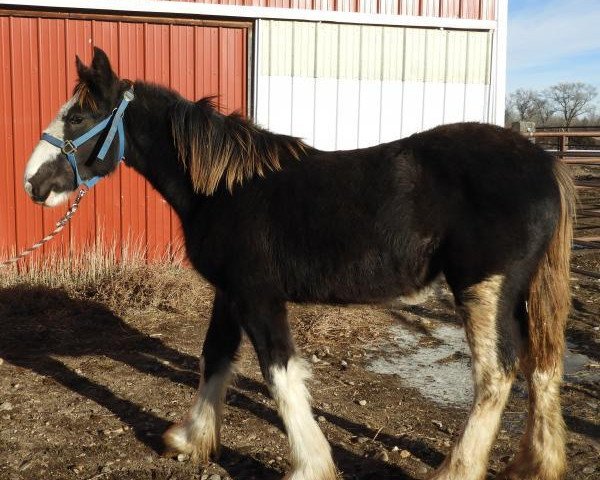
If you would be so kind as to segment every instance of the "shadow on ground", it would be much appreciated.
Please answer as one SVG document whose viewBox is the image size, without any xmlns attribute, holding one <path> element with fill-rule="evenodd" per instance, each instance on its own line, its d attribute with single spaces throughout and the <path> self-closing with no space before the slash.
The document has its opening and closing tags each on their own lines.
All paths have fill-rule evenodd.
<svg viewBox="0 0 600 480">
<path fill-rule="evenodd" d="M 130 326 L 121 318 L 101 304 L 90 300 L 74 299 L 61 289 L 32 286 L 18 286 L 0 290 L 0 352 L 5 361 L 52 379 L 61 385 L 109 410 L 133 431 L 137 439 L 159 454 L 163 451 L 161 435 L 172 422 L 145 410 L 142 406 L 114 394 L 108 386 L 97 383 L 69 368 L 53 356 L 103 356 L 128 365 L 140 372 L 196 388 L 198 381 L 198 358 L 180 352 Z M 399 467 L 371 458 L 363 458 L 339 446 L 333 445 L 334 459 L 342 471 L 355 473 L 348 478 L 375 479 L 396 479 L 411 478 Z M 224 446 L 218 462 L 231 476 L 246 475 L 250 470 L 258 478 L 266 480 L 279 478 L 281 474 L 262 462 Z M 240 376 L 236 382 L 236 399 L 234 405 L 282 429 L 282 425 L 275 411 L 253 400 L 250 395 L 259 391 L 267 396 L 266 388 L 248 377 Z M 419 441 L 411 441 L 405 438 L 385 437 L 378 436 L 387 446 L 399 445 L 431 465 L 438 465 L 442 459 L 441 454 Z M 317 410 L 317 414 L 325 416 L 329 422 L 356 435 L 371 437 L 377 432 L 327 411 Z"/>
</svg>

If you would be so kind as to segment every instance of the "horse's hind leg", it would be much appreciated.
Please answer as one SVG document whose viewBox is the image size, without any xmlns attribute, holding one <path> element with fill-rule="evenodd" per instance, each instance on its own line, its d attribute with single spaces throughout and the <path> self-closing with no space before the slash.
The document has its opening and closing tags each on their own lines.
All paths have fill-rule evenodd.
<svg viewBox="0 0 600 480">
<path fill-rule="evenodd" d="M 331 457 L 330 446 L 313 417 L 310 402 L 310 395 L 304 383 L 311 373 L 306 362 L 296 355 L 287 318 L 285 303 L 276 301 L 262 301 L 256 298 L 251 302 L 239 303 L 240 322 L 250 338 L 257 353 L 262 373 L 268 385 L 287 433 L 291 451 L 292 470 L 285 479 L 292 480 L 335 480 L 336 470 Z"/>
<path fill-rule="evenodd" d="M 241 328 L 231 311 L 231 304 L 224 293 L 217 291 L 215 297 L 210 325 L 204 342 L 201 365 L 202 380 L 194 402 L 183 422 L 174 425 L 165 432 L 164 440 L 168 453 L 188 453 L 193 460 L 206 463 L 219 446 L 220 426 L 224 397 L 232 375 L 232 367 L 241 339 Z"/>
<path fill-rule="evenodd" d="M 506 480 L 558 480 L 564 477 L 566 461 L 564 447 L 565 430 L 560 407 L 560 385 L 562 374 L 562 351 L 556 352 L 557 360 L 556 365 L 551 368 L 545 367 L 539 364 L 535 356 L 525 351 L 521 358 L 521 369 L 524 373 L 528 382 L 529 402 L 529 409 L 526 430 L 521 440 L 519 452 L 509 466 L 497 477 Z"/>
<path fill-rule="evenodd" d="M 497 433 L 501 415 L 507 400 L 514 377 L 514 364 L 509 354 L 507 360 L 502 358 L 500 351 L 499 333 L 503 330 L 498 322 L 514 321 L 511 315 L 506 315 L 511 300 L 504 295 L 506 278 L 501 275 L 494 275 L 466 287 L 453 286 L 458 310 L 463 320 L 472 357 L 472 371 L 474 383 L 474 398 L 469 418 L 463 431 L 448 456 L 431 478 L 438 480 L 479 480 L 484 478 L 490 450 Z"/>
<path fill-rule="evenodd" d="M 527 427 L 524 435 L 521 440 L 519 452 L 506 470 L 499 475 L 498 479 L 523 480 L 558 480 L 563 478 L 565 469 L 564 434 L 564 425 L 560 409 L 559 391 L 561 376 L 560 369 L 546 371 L 529 366 L 525 366 L 524 371 L 528 381 L 529 397 L 529 407 Z"/>
</svg>

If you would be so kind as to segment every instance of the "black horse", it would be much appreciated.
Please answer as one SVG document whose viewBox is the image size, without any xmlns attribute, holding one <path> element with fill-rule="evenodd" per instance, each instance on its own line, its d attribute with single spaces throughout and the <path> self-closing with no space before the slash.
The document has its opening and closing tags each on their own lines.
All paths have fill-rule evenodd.
<svg viewBox="0 0 600 480">
<path fill-rule="evenodd" d="M 443 126 L 397 141 L 359 150 L 326 152 L 310 147 L 297 138 L 270 133 L 238 115 L 222 116 L 207 99 L 191 103 L 172 90 L 140 81 L 133 83 L 116 77 L 104 52 L 96 48 L 89 68 L 77 60 L 79 81 L 73 96 L 47 130 L 59 147 L 42 140 L 32 155 L 25 176 L 25 188 L 36 202 L 52 206 L 67 198 L 81 180 L 108 175 L 119 166 L 118 141 L 109 141 L 108 155 L 102 161 L 96 157 L 108 133 L 104 130 L 76 150 L 60 145 L 87 132 L 134 94 L 124 116 L 126 163 L 145 176 L 174 208 L 183 224 L 188 256 L 196 269 L 217 289 L 211 321 L 203 349 L 203 382 L 187 418 L 164 433 L 167 447 L 205 461 L 218 446 L 222 405 L 243 331 L 248 334 L 257 352 L 262 371 L 287 430 L 291 449 L 292 469 L 289 480 L 332 480 L 337 476 L 328 444 L 313 418 L 305 381 L 310 374 L 305 362 L 296 355 L 286 315 L 286 302 L 370 303 L 417 295 L 443 273 L 453 292 L 472 352 L 475 399 L 466 427 L 433 479 L 478 480 L 485 476 L 487 459 L 518 366 L 526 374 L 530 391 L 529 419 L 520 450 L 501 478 L 546 480 L 562 478 L 565 469 L 564 430 L 559 401 L 565 322 L 569 308 L 569 260 L 572 231 L 573 185 L 562 164 L 521 136 L 496 126 L 468 123 Z M 68 163 L 66 154 L 76 155 L 75 168 Z"/>
</svg>

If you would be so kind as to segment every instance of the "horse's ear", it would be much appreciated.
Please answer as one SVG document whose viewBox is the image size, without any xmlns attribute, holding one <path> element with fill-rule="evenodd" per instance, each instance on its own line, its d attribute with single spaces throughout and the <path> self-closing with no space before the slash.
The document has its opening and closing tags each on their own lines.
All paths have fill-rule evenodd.
<svg viewBox="0 0 600 480">
<path fill-rule="evenodd" d="M 94 47 L 94 54 L 91 64 L 88 68 L 77 55 L 76 58 L 76 67 L 80 82 L 85 83 L 91 92 L 100 99 L 110 100 L 113 93 L 118 82 L 118 78 L 112 69 L 110 62 L 105 52 L 99 48 Z"/>
<path fill-rule="evenodd" d="M 94 53 L 92 61 L 90 68 L 94 73 L 97 79 L 106 83 L 110 83 L 116 80 L 117 76 L 112 69 L 109 59 L 105 52 L 101 49 L 97 47 L 94 47 Z"/>
<path fill-rule="evenodd" d="M 76 55 L 76 68 L 78 76 L 80 81 L 88 83 L 91 79 L 92 76 L 90 68 L 89 68 L 83 63 L 78 55 Z"/>
</svg>

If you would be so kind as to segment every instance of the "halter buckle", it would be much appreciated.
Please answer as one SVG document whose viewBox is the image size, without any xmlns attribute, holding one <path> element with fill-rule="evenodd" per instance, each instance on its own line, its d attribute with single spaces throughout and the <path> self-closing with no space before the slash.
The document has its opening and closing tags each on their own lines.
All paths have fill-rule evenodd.
<svg viewBox="0 0 600 480">
<path fill-rule="evenodd" d="M 77 147 L 75 145 L 71 140 L 68 140 L 64 142 L 64 144 L 61 149 L 62 151 L 65 155 L 69 155 L 74 153 L 77 151 Z"/>
<path fill-rule="evenodd" d="M 132 101 L 135 97 L 134 93 L 133 92 L 133 87 L 128 90 L 125 91 L 123 95 L 124 99 L 128 102 Z"/>
</svg>

